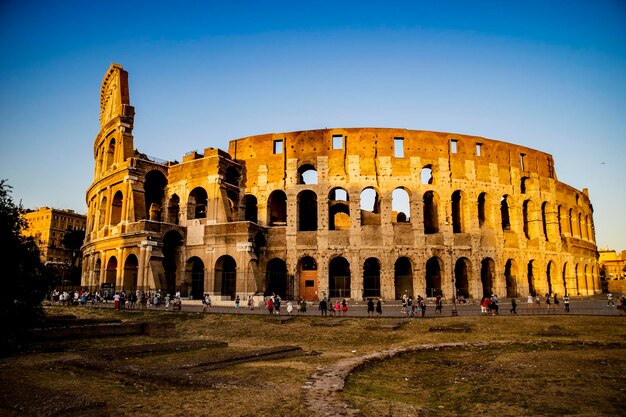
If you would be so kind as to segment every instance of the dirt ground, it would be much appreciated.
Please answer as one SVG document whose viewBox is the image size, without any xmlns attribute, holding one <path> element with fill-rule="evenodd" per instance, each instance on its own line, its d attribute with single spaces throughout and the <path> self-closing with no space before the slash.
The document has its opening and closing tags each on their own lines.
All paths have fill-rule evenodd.
<svg viewBox="0 0 626 417">
<path fill-rule="evenodd" d="M 618 409 L 612 405 L 625 399 L 626 320 L 619 317 L 552 316 L 532 317 L 466 317 L 414 320 L 350 318 L 326 327 L 330 320 L 316 316 L 300 317 L 282 323 L 268 316 L 127 311 L 123 312 L 75 307 L 48 307 L 48 314 L 73 314 L 82 318 L 119 318 L 125 321 L 158 320 L 176 323 L 176 331 L 165 337 L 130 336 L 48 342 L 30 345 L 23 354 L 0 359 L 0 415 L 13 416 L 107 415 L 160 416 L 306 416 L 311 414 L 301 401 L 303 383 L 317 368 L 330 366 L 339 360 L 391 348 L 403 348 L 428 344 L 459 342 L 469 344 L 465 348 L 435 350 L 421 354 L 409 354 L 363 367 L 348 378 L 342 398 L 365 415 L 490 415 L 594 415 L 615 414 Z M 465 332 L 429 331 L 433 328 L 460 324 L 470 329 Z M 503 342 L 496 348 L 472 348 L 469 343 L 490 341 Z M 372 325 L 401 323 L 396 331 L 393 326 Z"/>
</svg>

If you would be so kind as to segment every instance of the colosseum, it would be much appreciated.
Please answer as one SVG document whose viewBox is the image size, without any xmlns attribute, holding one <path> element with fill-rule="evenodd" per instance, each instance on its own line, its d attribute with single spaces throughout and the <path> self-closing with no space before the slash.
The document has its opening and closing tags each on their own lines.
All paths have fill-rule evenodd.
<svg viewBox="0 0 626 417">
<path fill-rule="evenodd" d="M 134 109 L 130 104 L 128 74 L 120 65 L 111 65 L 102 81 L 100 101 L 100 130 L 94 142 L 95 179 L 87 191 L 88 219 L 81 284 L 92 288 L 114 284 L 116 289 L 181 291 L 182 295 L 196 299 L 207 293 L 217 301 L 275 292 L 288 299 L 316 300 L 326 296 L 360 300 L 371 297 L 396 300 L 404 295 L 480 297 L 492 293 L 508 297 L 552 293 L 587 296 L 601 292 L 591 204 L 586 188 L 580 191 L 557 180 L 552 155 L 518 145 L 469 135 L 390 128 L 338 128 L 257 135 L 229 141 L 228 152 L 212 148 L 187 153 L 181 161 L 160 161 L 136 150 L 133 144 Z"/>
</svg>

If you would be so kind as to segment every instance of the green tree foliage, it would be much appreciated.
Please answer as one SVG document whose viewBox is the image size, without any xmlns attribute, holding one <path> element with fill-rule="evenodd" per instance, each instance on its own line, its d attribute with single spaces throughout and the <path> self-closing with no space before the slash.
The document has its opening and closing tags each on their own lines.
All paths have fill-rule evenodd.
<svg viewBox="0 0 626 417">
<path fill-rule="evenodd" d="M 28 226 L 22 215 L 24 211 L 21 205 L 15 205 L 11 196 L 11 188 L 4 180 L 0 180 L 0 241 L 3 247 L 0 253 L 0 266 L 2 264 L 0 300 L 0 351 L 5 351 L 16 345 L 18 332 L 24 328 L 33 324 L 39 317 L 41 313 L 41 303 L 48 289 L 48 276 L 45 268 L 40 259 L 39 251 L 33 238 L 22 236 L 22 231 Z"/>
</svg>

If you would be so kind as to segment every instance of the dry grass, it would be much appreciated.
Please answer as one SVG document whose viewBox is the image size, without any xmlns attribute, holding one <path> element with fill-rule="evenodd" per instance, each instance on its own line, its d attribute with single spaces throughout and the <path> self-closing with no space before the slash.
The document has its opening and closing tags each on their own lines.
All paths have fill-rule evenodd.
<svg viewBox="0 0 626 417">
<path fill-rule="evenodd" d="M 300 403 L 300 387 L 317 367 L 330 364 L 343 357 L 364 354 L 393 347 L 404 347 L 426 343 L 467 342 L 498 340 L 516 342 L 536 341 L 535 346 L 516 343 L 492 349 L 467 349 L 445 350 L 405 356 L 361 370 L 350 378 L 346 388 L 346 396 L 372 415 L 406 415 L 406 411 L 443 415 L 465 414 L 470 415 L 493 414 L 494 402 L 498 415 L 558 415 L 568 410 L 567 414 L 593 415 L 603 410 L 612 413 L 618 408 L 607 408 L 616 400 L 624 401 L 624 344 L 611 348 L 597 348 L 594 343 L 622 343 L 626 338 L 625 321 L 617 317 L 546 316 L 538 317 L 482 317 L 444 318 L 408 321 L 397 331 L 366 329 L 375 319 L 352 318 L 335 327 L 311 326 L 322 319 L 316 316 L 300 317 L 281 325 L 264 316 L 181 313 L 161 313 L 130 311 L 119 313 L 108 310 L 54 307 L 49 312 L 75 314 L 81 317 L 120 317 L 131 320 L 162 319 L 177 322 L 177 332 L 166 338 L 122 337 L 67 341 L 44 346 L 49 353 L 34 353 L 0 360 L 0 415 L 68 415 L 69 404 L 84 402 L 86 415 L 147 416 L 163 415 L 260 416 L 307 415 Z M 173 385 L 154 379 L 140 379 L 113 372 L 84 369 L 71 364 L 94 349 L 168 341 L 198 339 L 226 341 L 230 350 L 246 350 L 283 345 L 297 345 L 310 354 L 271 361 L 250 362 L 202 373 L 210 383 L 208 387 Z M 210 349 L 150 356 L 140 359 L 128 358 L 124 364 L 143 363 L 171 367 L 189 357 L 211 355 Z M 473 330 L 469 333 L 431 333 L 428 327 L 467 323 Z M 544 333 L 552 325 L 560 326 L 562 332 Z"/>
</svg>

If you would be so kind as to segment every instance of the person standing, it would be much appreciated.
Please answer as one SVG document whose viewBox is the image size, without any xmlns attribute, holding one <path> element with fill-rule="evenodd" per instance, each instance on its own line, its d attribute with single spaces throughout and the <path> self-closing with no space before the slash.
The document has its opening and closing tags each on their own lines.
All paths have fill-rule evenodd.
<svg viewBox="0 0 626 417">
<path fill-rule="evenodd" d="M 377 317 L 380 317 L 382 314 L 382 304 L 380 299 L 378 299 L 377 302 L 376 307 L 376 311 Z"/>
<path fill-rule="evenodd" d="M 530 314 L 533 306 L 533 299 L 531 294 L 528 294 L 527 299 L 527 313 Z"/>
<path fill-rule="evenodd" d="M 367 312 L 369 317 L 372 317 L 374 313 L 374 303 L 372 299 L 373 298 L 369 298 L 367 304 Z"/>
<path fill-rule="evenodd" d="M 565 310 L 568 314 L 570 311 L 570 300 L 568 295 L 566 293 L 563 298 L 563 299 Z"/>
<path fill-rule="evenodd" d="M 348 305 L 346 300 L 345 298 L 342 300 L 341 309 L 343 316 L 347 316 L 348 309 Z"/>
<path fill-rule="evenodd" d="M 557 293 L 554 293 L 553 300 L 554 298 L 554 306 L 557 310 L 560 306 L 560 302 L 557 296 Z"/>
<path fill-rule="evenodd" d="M 517 314 L 516 307 L 517 309 L 517 303 L 515 297 L 511 298 L 511 308 L 510 312 L 513 314 Z"/>
<path fill-rule="evenodd" d="M 235 312 L 237 316 L 239 312 L 240 303 L 240 299 L 239 295 L 237 295 L 235 301 Z"/>
<path fill-rule="evenodd" d="M 550 312 L 551 304 L 551 300 L 549 292 L 548 294 L 547 292 L 545 297 L 546 299 L 547 310 L 548 308 L 548 313 Z"/>
<path fill-rule="evenodd" d="M 114 310 L 119 310 L 120 298 L 120 296 L 118 292 L 116 292 L 113 298 L 114 300 Z"/>
<path fill-rule="evenodd" d="M 288 301 L 287 306 L 287 311 L 288 315 L 292 315 L 291 314 L 293 310 L 293 305 L 291 301 Z"/>
<path fill-rule="evenodd" d="M 211 305 L 211 302 L 210 295 L 206 293 L 203 299 L 203 312 L 207 312 Z"/>
<path fill-rule="evenodd" d="M 328 308 L 328 302 L 327 302 L 325 297 L 320 301 L 319 305 L 319 309 L 321 313 L 322 316 L 327 316 Z"/>
<path fill-rule="evenodd" d="M 306 314 L 307 304 L 306 306 L 306 301 L 302 298 L 300 298 L 300 302 L 299 304 L 300 308 L 299 313 L 302 314 Z"/>
<path fill-rule="evenodd" d="M 435 309 L 435 314 L 440 313 L 438 314 L 442 314 L 442 299 L 441 295 L 437 295 L 435 301 L 436 306 Z"/>
<path fill-rule="evenodd" d="M 269 297 L 266 303 L 266 307 L 270 315 L 272 315 L 274 312 L 274 306 L 273 297 Z"/>
</svg>

